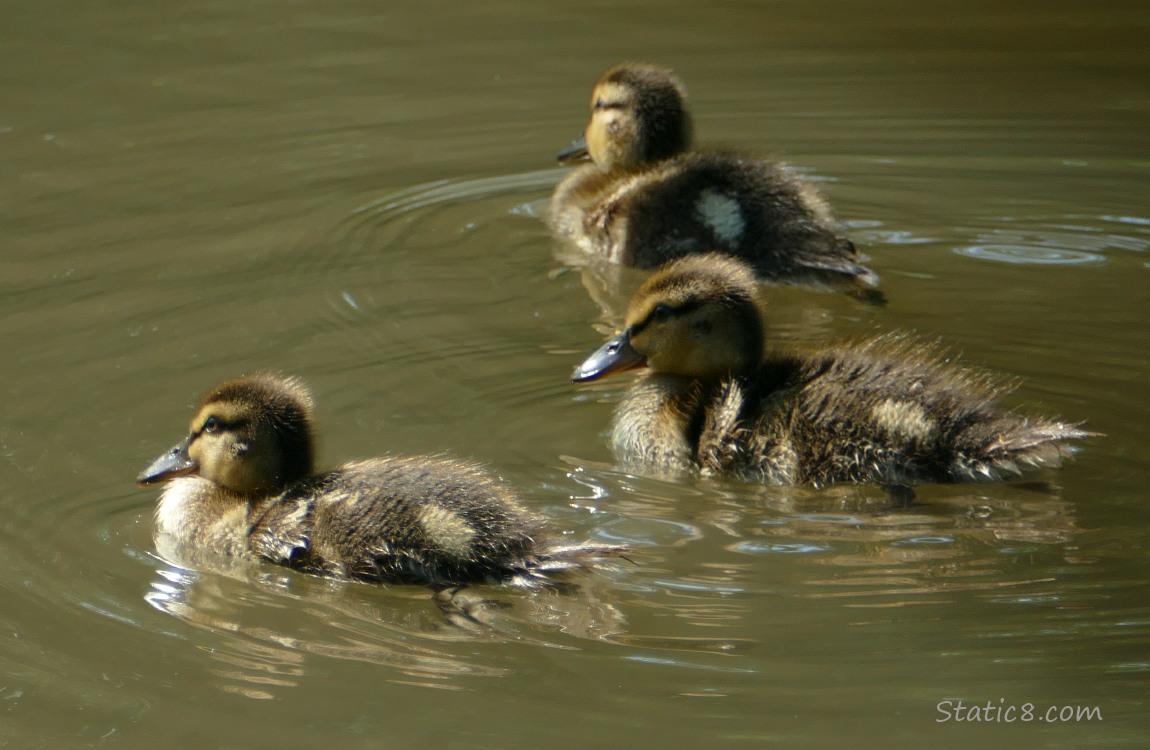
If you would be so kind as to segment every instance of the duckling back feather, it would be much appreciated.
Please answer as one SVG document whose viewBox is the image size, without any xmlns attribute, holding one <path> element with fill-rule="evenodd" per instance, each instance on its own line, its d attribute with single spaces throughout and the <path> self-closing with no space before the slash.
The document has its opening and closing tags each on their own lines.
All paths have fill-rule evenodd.
<svg viewBox="0 0 1150 750">
<path fill-rule="evenodd" d="M 887 337 L 809 354 L 768 356 L 752 379 L 741 426 L 756 446 L 736 473 L 758 475 L 770 482 L 780 472 L 798 482 L 820 485 L 843 481 L 904 485 L 925 481 L 956 482 L 998 479 L 1018 473 L 1020 465 L 1058 465 L 1067 452 L 1061 442 L 1089 435 L 1075 426 L 1051 420 L 1028 418 L 1000 410 L 995 402 L 1004 390 L 983 375 L 943 364 L 931 348 L 901 337 Z"/>
</svg>

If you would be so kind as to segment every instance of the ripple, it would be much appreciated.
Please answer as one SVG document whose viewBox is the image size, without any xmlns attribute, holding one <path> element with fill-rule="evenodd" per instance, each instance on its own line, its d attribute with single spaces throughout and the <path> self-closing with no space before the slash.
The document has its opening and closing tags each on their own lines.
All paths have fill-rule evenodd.
<svg viewBox="0 0 1150 750">
<path fill-rule="evenodd" d="M 948 545 L 955 544 L 957 540 L 953 537 L 940 535 L 938 536 L 917 536 L 902 540 L 897 540 L 892 542 L 892 547 L 906 547 L 927 546 Z"/>
<path fill-rule="evenodd" d="M 549 234 L 537 214 L 535 201 L 558 181 L 564 170 L 553 169 L 472 180 L 439 180 L 390 193 L 355 208 L 317 238 L 310 238 L 286 285 L 317 303 L 301 335 L 321 336 L 334 347 L 332 360 L 349 364 L 349 358 L 369 366 L 392 365 L 395 371 L 413 371 L 412 365 L 436 360 L 461 364 L 473 357 L 488 362 L 511 355 L 537 354 L 538 346 L 525 331 L 553 326 L 549 309 L 522 292 L 544 280 L 552 257 L 542 249 Z M 416 377 L 427 380 L 428 372 L 417 372 Z M 548 373 L 546 382 L 558 382 Z"/>
<path fill-rule="evenodd" d="M 672 544 L 699 538 L 701 531 L 694 525 L 686 522 L 666 519 L 650 518 L 639 519 L 624 517 L 600 525 L 596 532 L 597 539 L 601 541 L 633 547 L 641 545 Z"/>
<path fill-rule="evenodd" d="M 1013 264 L 1052 265 L 1076 265 L 1105 262 L 1105 256 L 1095 253 L 1063 248 L 1040 247 L 1020 245 L 978 245 L 958 248 L 954 251 L 959 254 L 980 259 Z"/>
<path fill-rule="evenodd" d="M 1112 215 L 1104 215 L 1099 218 L 1106 221 L 1143 227 L 1150 227 L 1150 218 Z"/>
<path fill-rule="evenodd" d="M 352 217 L 366 214 L 397 215 L 421 208 L 458 201 L 462 199 L 482 198 L 509 192 L 520 192 L 552 186 L 570 170 L 559 168 L 463 181 L 442 180 L 408 188 L 370 203 L 353 212 Z"/>
<path fill-rule="evenodd" d="M 530 406 L 552 402 L 570 389 L 566 376 L 571 364 L 538 355 L 564 326 L 563 309 L 556 306 L 551 291 L 574 287 L 578 280 L 552 281 L 547 276 L 555 261 L 548 249 L 549 233 L 538 215 L 538 202 L 566 171 L 551 169 L 471 180 L 441 180 L 401 190 L 368 201 L 336 221 L 302 257 L 289 284 L 313 306 L 298 337 L 316 339 L 336 387 L 347 380 L 340 375 L 368 369 L 379 392 L 407 394 L 404 401 L 376 419 L 383 428 L 401 421 L 417 431 L 447 412 L 459 412 L 490 434 L 491 428 L 505 433 L 508 445 L 528 442 L 534 432 L 549 440 L 547 425 L 526 419 L 509 426 L 501 417 L 511 412 L 531 413 Z M 462 447 L 443 445 L 441 428 L 426 436 L 428 445 L 463 452 Z M 404 451 L 422 448 L 405 438 Z M 468 424 L 458 424 L 458 432 L 467 432 Z M 447 406 L 454 395 L 460 406 Z"/>
<path fill-rule="evenodd" d="M 830 551 L 831 546 L 823 544 L 797 543 L 774 543 L 755 541 L 748 541 L 733 545 L 736 551 L 754 554 L 815 554 Z"/>
<path fill-rule="evenodd" d="M 539 221 L 538 214 L 542 208 L 538 200 L 525 200 L 523 194 L 551 188 L 566 171 L 560 168 L 464 181 L 442 180 L 411 187 L 376 199 L 354 210 L 336 225 L 322 242 L 323 252 L 317 253 L 313 263 L 299 270 L 303 274 L 312 274 L 318 270 L 334 282 L 328 299 L 335 310 L 360 310 L 370 297 L 339 286 L 345 283 L 357 285 L 365 280 L 353 272 L 378 265 L 382 258 L 409 271 L 410 251 L 418 248 L 420 257 L 426 256 L 428 244 L 441 248 L 457 247 L 460 236 L 482 233 L 497 221 L 504 219 Z M 451 258 L 438 255 L 437 269 L 452 263 Z"/>
<path fill-rule="evenodd" d="M 955 249 L 957 254 L 995 262 L 1026 265 L 1081 265 L 1105 262 L 1111 252 L 1150 252 L 1150 238 L 1144 228 L 1148 221 L 1137 217 L 1103 215 L 1099 216 L 1067 215 L 1021 219 L 1007 216 L 996 220 L 1001 225 L 990 229 L 973 230 L 977 235 L 975 242 Z M 1119 232 L 1108 231 L 1116 227 L 1121 227 Z"/>
<path fill-rule="evenodd" d="M 642 664 L 674 667 L 682 669 L 699 670 L 733 674 L 756 674 L 757 670 L 749 668 L 735 667 L 713 664 L 702 664 L 679 659 L 646 655 L 628 655 L 621 658 L 625 660 Z"/>
</svg>

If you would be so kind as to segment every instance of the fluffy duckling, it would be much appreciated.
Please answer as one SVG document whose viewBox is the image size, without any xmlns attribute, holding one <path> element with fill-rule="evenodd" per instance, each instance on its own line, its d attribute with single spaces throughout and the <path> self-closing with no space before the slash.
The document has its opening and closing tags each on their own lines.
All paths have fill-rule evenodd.
<svg viewBox="0 0 1150 750">
<path fill-rule="evenodd" d="M 655 268 L 672 259 L 690 254 L 719 251 L 745 259 L 762 280 L 841 287 L 878 301 L 876 273 L 859 264 L 854 244 L 841 234 L 824 197 L 786 166 L 722 152 L 690 151 L 692 127 L 683 84 L 669 69 L 649 64 L 624 63 L 607 70 L 596 83 L 591 96 L 591 113 L 584 137 L 559 154 L 561 164 L 591 160 L 562 181 L 552 197 L 549 216 L 553 230 L 585 250 L 632 267 Z"/>
<path fill-rule="evenodd" d="M 899 489 L 918 482 L 956 482 L 992 480 L 1019 473 L 1021 466 L 1056 466 L 1068 451 L 1063 442 L 1092 435 L 1075 425 L 1003 411 L 994 404 L 998 389 L 984 377 L 946 365 L 932 352 L 903 339 L 887 337 L 805 353 L 764 352 L 764 319 L 758 303 L 754 275 L 744 262 L 726 256 L 708 255 L 679 259 L 650 277 L 631 300 L 624 330 L 588 358 L 572 375 L 577 383 L 631 368 L 647 366 L 618 407 L 612 424 L 612 446 L 621 461 L 675 471 L 695 469 L 779 485 L 873 482 Z"/>
<path fill-rule="evenodd" d="M 622 552 L 620 548 L 594 544 L 561 545 L 547 539 L 539 519 L 523 508 L 509 489 L 476 464 L 444 458 L 390 457 L 347 463 L 331 471 L 313 474 L 312 398 L 298 379 L 261 374 L 228 380 L 207 394 L 196 409 L 187 438 L 157 459 L 137 479 L 142 486 L 167 480 L 156 510 L 156 532 L 192 549 L 263 559 L 306 572 L 368 581 L 455 584 L 485 581 L 533 585 L 547 580 L 547 574 L 582 567 L 592 556 Z"/>
</svg>

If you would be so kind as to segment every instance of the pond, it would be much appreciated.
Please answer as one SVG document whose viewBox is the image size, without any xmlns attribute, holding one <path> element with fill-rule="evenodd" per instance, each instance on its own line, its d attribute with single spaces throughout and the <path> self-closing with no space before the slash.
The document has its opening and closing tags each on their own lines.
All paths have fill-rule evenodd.
<svg viewBox="0 0 1150 750">
<path fill-rule="evenodd" d="M 410 2 L 82 3 L 66 0 L 7 8 L 0 45 L 5 95 L 0 110 L 0 341 L 0 510 L 7 519 L 0 551 L 0 746 L 21 747 L 311 748 L 452 747 L 974 747 L 1144 747 L 1150 730 L 1150 526 L 1147 522 L 1150 273 L 1149 10 L 1126 4 L 873 2 L 573 4 L 510 2 L 442 7 Z M 1011 383 L 1008 406 L 1082 422 L 1097 433 L 1066 467 L 1007 483 L 920 487 L 915 505 L 892 510 L 872 488 L 784 489 L 703 478 L 664 479 L 620 470 L 607 447 L 607 424 L 629 378 L 572 386 L 570 370 L 605 338 L 643 272 L 607 272 L 553 241 L 543 220 L 550 192 L 565 173 L 553 156 L 583 129 L 592 82 L 621 59 L 671 65 L 688 85 L 698 141 L 788 160 L 822 188 L 884 285 L 886 307 L 797 287 L 764 289 L 774 335 L 814 343 L 903 330 Z M 151 537 L 156 491 L 134 486 L 135 475 L 182 435 L 195 400 L 222 378 L 263 369 L 300 375 L 316 394 L 323 465 L 383 454 L 450 454 L 484 461 L 569 539 L 628 544 L 632 555 L 585 576 L 569 594 L 474 587 L 461 593 L 480 616 L 453 619 L 422 588 L 329 582 L 271 566 L 185 569 L 159 554 Z"/>
</svg>

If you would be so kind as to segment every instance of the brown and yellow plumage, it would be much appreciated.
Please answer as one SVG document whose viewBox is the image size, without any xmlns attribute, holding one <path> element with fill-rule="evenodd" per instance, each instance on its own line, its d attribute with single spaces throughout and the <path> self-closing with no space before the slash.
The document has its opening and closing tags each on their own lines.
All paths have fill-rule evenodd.
<svg viewBox="0 0 1150 750">
<path fill-rule="evenodd" d="M 765 351 L 763 319 L 753 275 L 743 262 L 722 255 L 682 258 L 654 274 L 632 298 L 623 332 L 586 360 L 574 374 L 575 381 L 591 380 L 619 370 L 647 366 L 617 407 L 612 428 L 612 447 L 623 462 L 675 470 L 702 470 L 781 485 L 871 482 L 897 487 L 922 482 L 959 482 L 989 480 L 1017 474 L 1026 466 L 1055 466 L 1067 453 L 1065 442 L 1092 434 L 1073 424 L 1003 411 L 995 402 L 1003 390 L 985 376 L 945 363 L 933 348 L 896 335 L 809 351 Z"/>
<path fill-rule="evenodd" d="M 650 64 L 625 63 L 607 70 L 596 83 L 591 98 L 591 116 L 583 139 L 559 156 L 567 164 L 584 157 L 591 160 L 563 180 L 552 197 L 549 217 L 554 231 L 583 249 L 621 264 L 651 269 L 684 255 L 718 251 L 744 258 L 762 280 L 840 287 L 872 299 L 879 299 L 877 274 L 861 265 L 853 243 L 842 234 L 825 199 L 809 183 L 785 165 L 725 152 L 690 150 L 692 130 L 684 86 L 670 70 Z"/>
<path fill-rule="evenodd" d="M 240 557 L 255 557 L 311 573 L 370 581 L 452 584 L 486 581 L 531 585 L 545 582 L 550 574 L 581 567 L 596 556 L 620 553 L 620 548 L 598 544 L 562 545 L 548 535 L 540 518 L 523 508 L 510 488 L 475 463 L 441 457 L 385 457 L 345 464 L 328 472 L 313 474 L 312 400 L 305 387 L 295 379 L 263 374 L 229 380 L 211 391 L 198 406 L 186 440 L 164 454 L 137 478 L 141 485 L 167 481 L 156 510 L 156 533 L 184 546 Z"/>
</svg>

